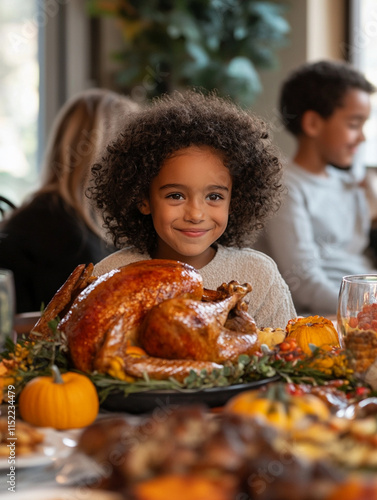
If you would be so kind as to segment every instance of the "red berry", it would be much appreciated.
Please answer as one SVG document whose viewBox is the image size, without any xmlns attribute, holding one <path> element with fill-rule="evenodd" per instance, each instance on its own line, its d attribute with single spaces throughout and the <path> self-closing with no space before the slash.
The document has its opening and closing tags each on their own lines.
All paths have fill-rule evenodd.
<svg viewBox="0 0 377 500">
<path fill-rule="evenodd" d="M 352 328 L 356 328 L 358 324 L 358 318 L 356 317 L 351 317 L 349 320 L 349 326 Z"/>
<path fill-rule="evenodd" d="M 357 387 L 355 391 L 355 395 L 360 396 L 364 396 L 368 394 L 369 394 L 370 390 L 366 387 Z"/>
<path fill-rule="evenodd" d="M 280 344 L 279 348 L 280 346 L 280 351 L 289 351 L 291 349 L 291 345 L 286 341 L 284 341 Z"/>
<path fill-rule="evenodd" d="M 359 327 L 360 329 L 365 330 L 369 330 L 371 328 L 371 324 L 367 322 L 360 322 Z"/>
</svg>

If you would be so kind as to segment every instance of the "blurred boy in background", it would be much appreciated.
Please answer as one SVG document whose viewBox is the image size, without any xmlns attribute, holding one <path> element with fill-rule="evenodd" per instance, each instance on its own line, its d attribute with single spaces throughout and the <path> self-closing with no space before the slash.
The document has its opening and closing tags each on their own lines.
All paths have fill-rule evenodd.
<svg viewBox="0 0 377 500">
<path fill-rule="evenodd" d="M 283 84 L 280 99 L 280 112 L 285 127 L 297 140 L 297 148 L 291 164 L 287 166 L 284 178 L 287 194 L 280 209 L 267 225 L 255 247 L 271 256 L 277 263 L 280 271 L 290 288 L 297 311 L 304 315 L 309 314 L 332 315 L 336 314 L 339 289 L 343 275 L 373 273 L 374 263 L 366 254 L 369 242 L 370 218 L 364 190 L 358 183 L 350 169 L 358 146 L 364 140 L 363 127 L 369 116 L 371 108 L 370 96 L 375 90 L 372 84 L 361 74 L 348 64 L 329 61 L 321 61 L 313 64 L 305 64 L 292 73 Z"/>
</svg>

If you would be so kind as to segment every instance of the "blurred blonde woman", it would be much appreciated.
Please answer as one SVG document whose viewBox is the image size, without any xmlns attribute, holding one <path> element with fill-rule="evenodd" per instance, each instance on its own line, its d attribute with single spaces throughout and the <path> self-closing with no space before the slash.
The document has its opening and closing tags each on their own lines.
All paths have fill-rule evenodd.
<svg viewBox="0 0 377 500">
<path fill-rule="evenodd" d="M 106 236 L 101 224 L 102 218 L 94 212 L 85 193 L 89 182 L 90 169 L 106 147 L 115 138 L 130 114 L 137 112 L 140 107 L 128 98 L 111 91 L 103 89 L 91 89 L 82 92 L 71 99 L 62 107 L 55 120 L 48 141 L 41 173 L 40 187 L 16 210 L 11 213 L 0 225 L 0 268 L 10 269 L 14 273 L 16 292 L 16 312 L 38 311 L 47 304 L 57 290 L 76 266 L 82 263 L 96 263 L 115 250 L 106 240 Z"/>
</svg>

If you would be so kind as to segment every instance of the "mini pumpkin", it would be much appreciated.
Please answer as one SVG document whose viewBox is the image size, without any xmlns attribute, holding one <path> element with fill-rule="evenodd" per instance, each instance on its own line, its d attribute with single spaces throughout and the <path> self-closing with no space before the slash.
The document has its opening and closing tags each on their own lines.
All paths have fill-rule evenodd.
<svg viewBox="0 0 377 500">
<path fill-rule="evenodd" d="M 299 347 L 307 354 L 311 356 L 312 352 L 309 344 L 324 348 L 340 347 L 340 341 L 339 336 L 332 322 L 326 318 L 317 315 L 315 316 L 291 319 L 286 326 L 287 338 L 295 338 Z"/>
<path fill-rule="evenodd" d="M 56 366 L 52 366 L 52 376 L 42 376 L 34 378 L 26 384 L 19 397 L 19 411 L 23 420 L 33 425 L 41 427 L 52 427 L 60 430 L 85 427 L 93 422 L 98 414 L 99 406 L 98 394 L 94 385 L 87 376 L 74 372 L 68 372 L 61 374 Z"/>
<path fill-rule="evenodd" d="M 266 424 L 274 426 L 287 431 L 292 430 L 299 421 L 301 425 L 304 420 L 315 418 L 322 421 L 327 421 L 330 416 L 330 411 L 325 403 L 318 397 L 311 394 L 293 395 L 289 394 L 285 384 L 273 384 L 265 392 L 257 391 L 245 391 L 240 393 L 229 400 L 225 407 L 225 411 L 242 415 L 257 419 Z"/>
</svg>

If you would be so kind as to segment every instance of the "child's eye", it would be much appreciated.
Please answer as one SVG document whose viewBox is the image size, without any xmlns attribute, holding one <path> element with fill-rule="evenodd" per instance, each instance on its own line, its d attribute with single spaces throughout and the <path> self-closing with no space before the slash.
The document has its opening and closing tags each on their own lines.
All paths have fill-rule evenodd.
<svg viewBox="0 0 377 500">
<path fill-rule="evenodd" d="M 349 122 L 348 125 L 350 129 L 356 130 L 361 128 L 363 124 L 358 121 L 352 121 L 354 122 Z"/>
<path fill-rule="evenodd" d="M 179 200 L 183 199 L 183 195 L 180 193 L 171 193 L 167 195 L 166 198 L 169 198 L 175 200 Z"/>
<path fill-rule="evenodd" d="M 224 198 L 221 194 L 217 193 L 212 193 L 207 196 L 207 198 L 211 201 L 216 201 L 224 199 Z"/>
</svg>

